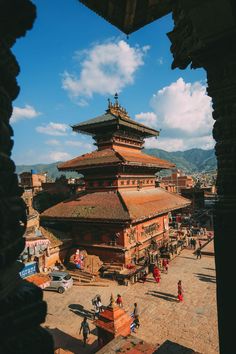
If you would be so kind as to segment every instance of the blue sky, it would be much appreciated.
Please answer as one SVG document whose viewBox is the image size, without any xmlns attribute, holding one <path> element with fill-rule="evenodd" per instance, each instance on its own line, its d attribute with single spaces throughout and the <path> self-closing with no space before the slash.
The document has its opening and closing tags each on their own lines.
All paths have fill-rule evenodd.
<svg viewBox="0 0 236 354">
<path fill-rule="evenodd" d="M 206 149 L 215 146 L 211 134 L 213 122 L 211 115 L 211 100 L 206 94 L 206 76 L 204 70 L 171 70 L 172 57 L 170 51 L 170 43 L 166 34 L 173 29 L 172 16 L 167 16 L 143 28 L 127 37 L 120 31 L 75 0 L 60 0 L 56 1 L 37 0 L 33 1 L 37 7 L 37 18 L 33 28 L 25 37 L 18 40 L 13 49 L 22 70 L 17 79 L 22 91 L 13 103 L 14 108 L 11 120 L 15 142 L 12 156 L 16 164 L 46 163 L 69 159 L 95 149 L 91 138 L 73 133 L 69 126 L 105 113 L 107 106 L 107 98 L 113 98 L 115 91 L 119 92 L 119 103 L 126 108 L 132 118 L 161 130 L 160 138 L 146 140 L 146 147 L 159 148 L 170 151 L 181 150 L 197 147 Z"/>
</svg>

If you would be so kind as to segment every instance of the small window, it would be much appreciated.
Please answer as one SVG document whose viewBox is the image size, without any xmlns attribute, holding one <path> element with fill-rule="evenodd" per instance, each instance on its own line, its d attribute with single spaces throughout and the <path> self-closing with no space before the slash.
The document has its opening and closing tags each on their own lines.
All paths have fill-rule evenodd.
<svg viewBox="0 0 236 354">
<path fill-rule="evenodd" d="M 124 185 L 124 181 L 121 181 L 121 185 Z"/>
<path fill-rule="evenodd" d="M 135 180 L 133 180 L 132 182 L 133 186 L 135 184 Z"/>
<path fill-rule="evenodd" d="M 61 279 L 61 277 L 57 276 L 53 276 L 52 279 L 54 281 L 60 281 Z"/>
<path fill-rule="evenodd" d="M 130 183 L 130 180 L 127 180 L 127 185 L 131 184 Z"/>
<path fill-rule="evenodd" d="M 64 280 L 68 280 L 71 279 L 71 276 L 68 274 L 63 277 Z"/>
</svg>

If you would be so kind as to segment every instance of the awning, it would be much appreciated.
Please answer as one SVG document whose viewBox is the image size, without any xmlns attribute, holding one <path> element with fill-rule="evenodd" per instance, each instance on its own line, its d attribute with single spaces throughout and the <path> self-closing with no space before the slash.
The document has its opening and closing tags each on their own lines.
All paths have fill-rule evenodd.
<svg viewBox="0 0 236 354">
<path fill-rule="evenodd" d="M 37 286 L 43 289 L 50 286 L 50 280 L 49 276 L 44 274 L 39 273 L 37 274 L 36 274 L 29 276 L 26 278 L 24 279 L 26 280 L 33 283 Z"/>
</svg>

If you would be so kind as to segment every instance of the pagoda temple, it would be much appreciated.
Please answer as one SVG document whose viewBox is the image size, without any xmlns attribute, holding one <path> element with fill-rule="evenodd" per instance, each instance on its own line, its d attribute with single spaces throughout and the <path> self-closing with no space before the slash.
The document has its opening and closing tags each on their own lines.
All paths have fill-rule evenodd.
<svg viewBox="0 0 236 354">
<path fill-rule="evenodd" d="M 172 163 L 143 153 L 144 139 L 159 136 L 159 131 L 132 120 L 125 109 L 120 106 L 117 95 L 115 95 L 115 103 L 108 101 L 108 107 L 105 114 L 73 126 L 73 131 L 92 135 L 98 150 L 83 155 L 58 165 L 59 171 L 76 171 L 84 175 L 85 185 L 85 191 L 44 211 L 41 215 L 41 225 L 69 232 L 74 241 L 76 247 L 84 249 L 90 254 L 98 255 L 103 261 L 126 264 L 143 259 L 153 247 L 159 248 L 168 242 L 169 221 L 168 216 L 171 211 L 183 208 L 190 204 L 189 200 L 178 195 L 170 193 L 161 188 L 155 187 L 156 173 L 161 170 L 175 167 Z"/>
</svg>

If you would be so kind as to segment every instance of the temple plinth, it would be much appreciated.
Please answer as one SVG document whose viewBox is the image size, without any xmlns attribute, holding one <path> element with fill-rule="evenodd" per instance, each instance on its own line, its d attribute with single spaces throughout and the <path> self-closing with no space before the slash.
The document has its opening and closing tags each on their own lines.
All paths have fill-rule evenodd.
<svg viewBox="0 0 236 354">
<path fill-rule="evenodd" d="M 99 317 L 100 318 L 93 322 L 96 326 L 98 331 L 98 342 L 100 346 L 104 346 L 109 342 L 116 337 L 120 336 L 120 335 L 125 337 L 130 335 L 131 331 L 130 326 L 132 322 L 131 318 L 124 309 L 119 307 L 115 302 L 113 296 L 111 296 L 111 300 L 109 305 L 104 311 L 100 313 Z"/>
</svg>

